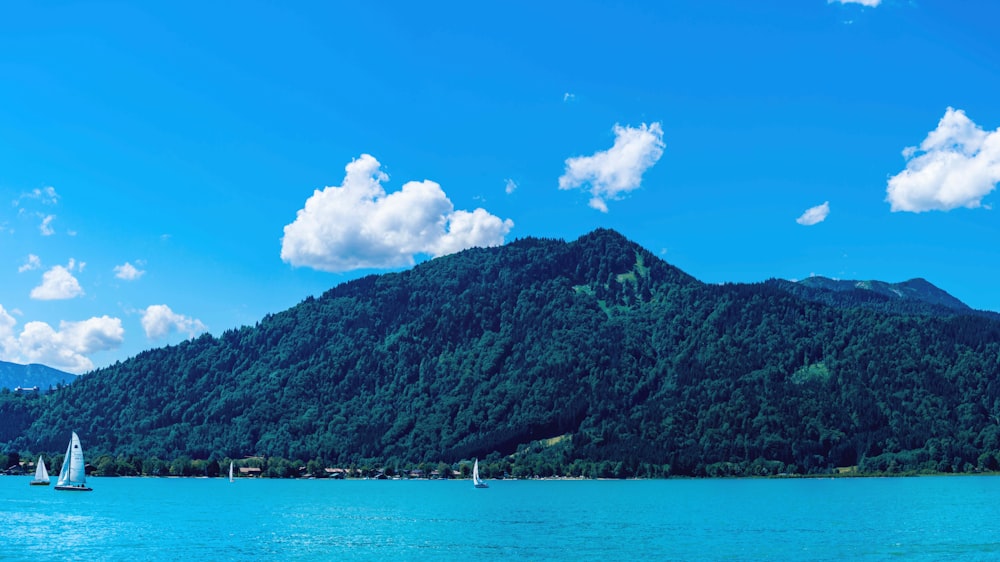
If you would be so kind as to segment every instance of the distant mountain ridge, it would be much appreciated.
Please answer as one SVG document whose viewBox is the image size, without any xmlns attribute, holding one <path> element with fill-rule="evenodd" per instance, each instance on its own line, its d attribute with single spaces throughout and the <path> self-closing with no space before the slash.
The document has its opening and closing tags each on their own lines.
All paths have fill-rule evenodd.
<svg viewBox="0 0 1000 562">
<path fill-rule="evenodd" d="M 25 388 L 37 387 L 42 394 L 60 384 L 69 384 L 77 379 L 77 375 L 62 371 L 40 364 L 22 364 L 0 361 L 0 388 L 6 388 L 13 391 L 18 387 Z"/>
<path fill-rule="evenodd" d="M 475 248 L 428 261 L 405 271 L 354 279 L 248 326 L 149 351 L 86 375 L 64 390 L 34 399 L 0 396 L 0 447 L 16 451 L 60 451 L 69 427 L 79 432 L 92 455 L 216 459 L 255 456 L 321 460 L 331 465 L 451 463 L 477 456 L 483 467 L 513 474 L 617 476 L 702 476 L 830 473 L 837 467 L 857 466 L 868 472 L 997 470 L 1000 462 L 1000 316 L 964 308 L 927 282 L 862 286 L 831 281 L 704 284 L 616 232 L 600 228 L 571 242 L 527 237 L 495 248 Z"/>
<path fill-rule="evenodd" d="M 905 300 L 915 300 L 934 305 L 938 305 L 964 312 L 971 310 L 966 304 L 922 278 L 917 278 L 899 283 L 889 283 L 875 280 L 869 281 L 835 280 L 818 276 L 811 276 L 798 282 L 803 285 L 841 292 L 845 291 L 862 290 L 870 291 L 891 298 L 897 298 Z"/>
<path fill-rule="evenodd" d="M 1000 318 L 996 312 L 975 310 L 950 294 L 922 278 L 915 278 L 903 282 L 893 283 L 875 280 L 862 281 L 833 279 L 821 276 L 813 276 L 797 281 L 773 279 L 767 282 L 802 298 L 842 308 L 859 307 L 898 313 L 909 313 L 935 315 L 976 314 Z"/>
</svg>

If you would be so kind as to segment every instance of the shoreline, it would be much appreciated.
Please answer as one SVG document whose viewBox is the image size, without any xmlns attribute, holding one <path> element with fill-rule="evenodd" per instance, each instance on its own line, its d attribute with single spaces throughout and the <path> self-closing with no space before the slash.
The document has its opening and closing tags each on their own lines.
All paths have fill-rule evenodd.
<svg viewBox="0 0 1000 562">
<path fill-rule="evenodd" d="M 674 476 L 659 478 L 630 477 L 626 478 L 594 478 L 569 476 L 565 477 L 554 476 L 544 477 L 516 478 L 512 477 L 483 479 L 487 482 L 514 481 L 638 481 L 700 480 L 709 481 L 734 480 L 785 480 L 808 479 L 828 480 L 843 479 L 877 479 L 900 478 L 1000 476 L 1000 471 L 989 471 L 964 473 L 944 472 L 918 472 L 884 473 L 809 474 L 805 475 L 795 474 L 752 476 Z M 444 481 L 471 482 L 472 478 L 433 478 L 395 477 L 382 478 L 366 477 L 321 477 L 309 476 L 287 477 L 261 476 L 237 476 L 233 480 L 305 480 L 328 481 Z M 87 479 L 183 479 L 228 480 L 226 475 L 211 476 L 203 475 L 104 475 L 88 474 Z M 31 474 L 10 474 L 0 473 L 0 476 L 16 478 L 34 478 Z M 58 473 L 50 476 L 54 480 L 58 478 Z"/>
</svg>

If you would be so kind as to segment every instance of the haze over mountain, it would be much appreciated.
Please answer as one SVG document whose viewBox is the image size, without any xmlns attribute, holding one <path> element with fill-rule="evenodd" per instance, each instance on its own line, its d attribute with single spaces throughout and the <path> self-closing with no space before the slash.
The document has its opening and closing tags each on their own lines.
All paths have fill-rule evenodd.
<svg viewBox="0 0 1000 562">
<path fill-rule="evenodd" d="M 924 280 L 870 285 L 873 290 L 830 280 L 705 285 L 613 231 L 599 229 L 572 242 L 528 237 L 500 247 L 472 249 L 426 262 L 404 272 L 358 278 L 249 326 L 151 351 L 86 375 L 67 389 L 35 400 L 8 398 L 0 402 L 0 414 L 10 421 L 1 437 L 9 450 L 58 452 L 70 428 L 79 432 L 93 454 L 210 458 L 263 455 L 343 464 L 449 462 L 476 456 L 491 462 L 529 463 L 533 473 L 578 472 L 593 475 L 708 475 L 824 472 L 856 464 L 869 471 L 917 470 L 960 471 L 997 468 L 1000 451 L 1000 320 L 970 310 Z"/>
</svg>

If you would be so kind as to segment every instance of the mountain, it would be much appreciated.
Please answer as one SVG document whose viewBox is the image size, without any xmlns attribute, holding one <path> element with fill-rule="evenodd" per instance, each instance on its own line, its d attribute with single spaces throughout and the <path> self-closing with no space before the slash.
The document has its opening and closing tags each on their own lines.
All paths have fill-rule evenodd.
<svg viewBox="0 0 1000 562">
<path fill-rule="evenodd" d="M 0 442 L 5 450 L 59 452 L 71 428 L 83 437 L 90 453 L 135 466 L 132 457 L 219 459 L 258 455 L 342 465 L 400 466 L 480 458 L 483 469 L 516 474 L 581 474 L 591 476 L 733 475 L 828 472 L 849 465 L 868 472 L 993 470 L 1000 465 L 1000 320 L 954 307 L 944 314 L 942 292 L 923 287 L 901 307 L 885 306 L 886 295 L 778 282 L 706 285 L 611 230 L 597 230 L 571 242 L 526 237 L 501 247 L 472 249 L 425 262 L 407 271 L 356 279 L 248 326 L 149 351 L 84 376 L 67 388 L 43 397 L 0 397 L 0 419 L 7 420 Z"/>
<path fill-rule="evenodd" d="M 960 312 L 967 312 L 971 310 L 968 306 L 949 294 L 921 278 L 912 279 L 901 283 L 888 283 L 880 281 L 852 281 L 834 280 L 816 276 L 799 281 L 801 285 L 840 292 L 859 291 L 869 291 L 893 299 L 918 301 L 931 305 L 939 306 Z"/>
<path fill-rule="evenodd" d="M 1000 318 L 996 313 L 974 310 L 956 298 L 925 280 L 920 278 L 913 279 L 900 283 L 890 283 L 879 281 L 836 280 L 820 276 L 813 276 L 797 282 L 773 279 L 769 283 L 802 298 L 842 308 L 864 307 L 894 313 L 925 314 L 943 316 L 958 314 L 976 314 Z"/>
<path fill-rule="evenodd" d="M 71 384 L 78 376 L 40 364 L 31 364 L 25 365 L 0 361 L 0 388 L 13 390 L 19 387 L 24 388 L 32 388 L 37 387 L 42 394 L 57 386 Z"/>
</svg>

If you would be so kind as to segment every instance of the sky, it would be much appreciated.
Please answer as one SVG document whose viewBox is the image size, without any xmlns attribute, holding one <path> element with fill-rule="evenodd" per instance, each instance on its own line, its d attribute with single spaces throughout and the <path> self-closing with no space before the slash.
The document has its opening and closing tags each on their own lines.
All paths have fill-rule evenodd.
<svg viewBox="0 0 1000 562">
<path fill-rule="evenodd" d="M 994 3 L 927 0 L 552 2 L 195 2 L 9 2 L 0 7 L 0 361 L 43 364 L 80 374 L 158 347 L 247 325 L 364 274 L 394 272 L 468 247 L 500 245 L 526 236 L 574 240 L 597 228 L 612 228 L 707 284 L 825 277 L 898 282 L 921 276 L 976 309 L 1000 311 L 1000 220 L 995 209 L 1000 168 L 1000 45 L 994 29 L 1000 10 Z"/>
</svg>

